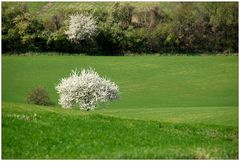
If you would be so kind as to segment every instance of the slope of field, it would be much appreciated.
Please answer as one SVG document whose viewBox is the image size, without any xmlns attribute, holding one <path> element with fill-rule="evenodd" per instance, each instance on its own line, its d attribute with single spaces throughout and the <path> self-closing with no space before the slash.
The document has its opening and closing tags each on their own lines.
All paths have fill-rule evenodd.
<svg viewBox="0 0 240 161">
<path fill-rule="evenodd" d="M 7 3 L 11 6 L 16 6 L 20 4 L 24 4 L 28 6 L 30 12 L 38 14 L 43 20 L 47 19 L 51 16 L 56 13 L 67 11 L 71 11 L 88 10 L 99 10 L 103 11 L 108 12 L 112 11 L 114 6 L 117 2 L 5 2 L 3 3 Z M 160 8 L 166 12 L 167 12 L 172 8 L 176 6 L 176 3 L 171 3 L 167 2 L 161 3 L 163 2 L 129 2 L 127 3 L 131 5 L 134 6 L 136 10 L 145 10 L 149 8 L 150 7 L 157 6 L 162 7 Z M 127 2 L 120 2 L 121 5 L 121 3 L 125 3 Z"/>
<path fill-rule="evenodd" d="M 97 109 L 95 113 L 103 114 L 109 116 L 115 116 L 123 118 L 142 120 L 152 120 L 171 123 L 185 123 L 195 125 L 193 124 L 217 125 L 232 126 L 237 127 L 238 125 L 238 107 L 171 107 L 173 108 L 166 107 L 162 107 L 160 108 L 144 108 L 118 109 L 111 108 L 101 109 Z"/>
<path fill-rule="evenodd" d="M 138 121 L 114 118 L 77 110 L 66 110 L 55 107 L 45 107 L 15 103 L 3 103 L 2 132 L 2 155 L 3 159 L 92 159 L 116 159 L 129 159 L 133 158 L 138 159 L 165 159 L 169 158 L 174 159 L 178 159 L 182 158 L 187 159 L 237 159 L 238 155 L 238 129 L 233 127 L 198 125 L 191 126 L 186 124 L 170 124 L 152 121 Z"/>
<path fill-rule="evenodd" d="M 49 92 L 52 100 L 57 107 L 58 97 L 54 87 L 62 77 L 68 76 L 71 70 L 76 68 L 80 69 L 90 67 L 94 68 L 102 75 L 110 78 L 120 86 L 120 100 L 110 103 L 107 107 L 101 106 L 94 112 L 109 115 L 118 116 L 124 118 L 154 120 L 178 123 L 197 123 L 221 125 L 233 126 L 237 126 L 238 118 L 238 70 L 237 57 L 211 56 L 177 57 L 173 56 L 169 57 L 146 56 L 136 57 L 99 57 L 77 56 L 31 56 L 27 57 L 21 56 L 4 56 L 2 63 L 2 100 L 5 102 L 20 102 L 24 103 L 28 92 L 33 88 L 39 85 L 44 86 Z"/>
<path fill-rule="evenodd" d="M 36 13 L 42 10 L 42 7 L 43 9 L 45 5 L 46 7 L 48 3 L 46 2 L 33 2 L 35 3 L 31 2 L 3 2 L 1 3 L 6 4 L 12 9 L 15 7 L 19 5 L 26 5 L 28 8 L 30 12 L 35 13 Z"/>
<path fill-rule="evenodd" d="M 106 158 L 117 159 L 129 158 L 148 159 L 155 158 L 162 159 L 166 158 L 177 159 L 181 158 L 202 159 L 237 159 L 238 153 L 238 58 L 234 56 L 180 56 L 151 56 L 117 57 L 63 56 L 2 56 L 2 63 L 2 136 L 3 140 L 2 149 L 2 155 L 4 159 L 92 159 Z M 110 78 L 119 85 L 121 91 L 119 100 L 106 105 L 101 105 L 94 111 L 81 111 L 77 109 L 66 110 L 59 107 L 57 103 L 58 97 L 54 88 L 61 78 L 69 75 L 70 71 L 76 68 L 80 69 L 88 67 L 95 68 L 97 72 Z M 50 94 L 52 100 L 55 104 L 54 107 L 46 107 L 24 104 L 28 91 L 39 85 L 44 86 Z"/>
</svg>

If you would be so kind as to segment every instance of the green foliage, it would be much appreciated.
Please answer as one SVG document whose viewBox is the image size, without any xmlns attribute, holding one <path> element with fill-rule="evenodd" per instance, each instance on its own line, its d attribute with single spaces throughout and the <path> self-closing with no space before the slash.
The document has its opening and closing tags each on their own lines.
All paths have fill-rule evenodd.
<svg viewBox="0 0 240 161">
<path fill-rule="evenodd" d="M 15 29 L 17 33 L 20 37 L 22 44 L 24 45 L 28 44 L 29 45 L 34 45 L 34 41 L 37 36 L 38 38 L 38 36 L 43 29 L 43 25 L 34 17 L 29 13 L 24 13 L 23 15 L 19 15 L 14 18 L 13 21 L 14 25 L 14 29 Z"/>
<path fill-rule="evenodd" d="M 111 21 L 108 21 L 104 23 L 99 23 L 99 32 L 96 38 L 96 40 L 100 50 L 104 53 L 108 55 L 113 55 L 111 54 L 117 55 L 122 54 L 122 44 L 125 38 L 125 32 L 120 26 L 115 23 Z"/>
<path fill-rule="evenodd" d="M 45 30 L 52 32 L 54 32 L 58 30 L 62 27 L 64 26 L 65 14 L 62 12 L 58 12 L 60 13 L 57 13 L 51 16 L 51 18 L 46 20 L 44 23 Z"/>
<path fill-rule="evenodd" d="M 4 22 L 3 29 L 3 51 L 7 51 L 9 50 L 13 52 L 18 51 L 36 51 L 39 47 L 41 48 L 42 43 L 45 43 L 43 38 L 41 38 L 41 34 L 44 29 L 42 22 L 30 13 L 28 11 L 27 6 L 23 5 L 21 5 L 17 7 L 13 10 L 7 6 L 5 5 L 3 9 L 3 24 Z M 46 46 L 45 44 L 42 46 Z"/>
<path fill-rule="evenodd" d="M 132 23 L 137 27 L 144 27 L 144 28 L 152 30 L 157 24 L 160 24 L 168 20 L 169 19 L 167 14 L 158 6 L 153 6 L 151 7 L 150 7 L 145 10 L 139 11 L 135 11 L 132 18 Z"/>
<path fill-rule="evenodd" d="M 62 28 L 54 32 L 50 32 L 49 34 L 48 43 L 48 50 L 51 51 L 67 52 L 72 46 L 70 42 L 67 38 L 67 35 L 64 34 L 65 31 L 64 28 Z"/>
<path fill-rule="evenodd" d="M 233 127 L 219 126 L 195 124 L 191 125 L 187 124 L 178 124 L 153 121 L 142 121 L 138 120 L 122 119 L 79 111 L 80 110 L 65 110 L 60 108 L 52 107 L 51 109 L 41 106 L 11 103 L 3 103 L 2 108 L 2 155 L 3 159 L 238 159 L 238 127 Z"/>
<path fill-rule="evenodd" d="M 150 3 L 145 2 L 146 6 L 142 5 L 144 3 L 120 3 L 113 3 L 109 2 L 101 3 L 59 3 L 37 3 L 44 6 L 40 10 L 35 3 L 11 3 L 4 2 L 2 6 L 3 13 L 2 15 L 3 25 L 2 30 L 3 52 L 51 51 L 55 51 L 73 53 L 80 53 L 108 55 L 121 55 L 129 53 L 199 53 L 210 52 L 215 53 L 219 52 L 225 54 L 234 52 L 238 53 L 238 4 L 234 2 L 221 2 L 195 3 L 191 2 L 171 3 Z M 93 15 L 96 20 L 99 31 L 99 35 L 77 45 L 68 41 L 65 35 L 66 23 L 71 13 L 87 13 Z M 50 10 L 54 8 L 54 11 L 48 13 L 43 22 L 40 17 L 35 17 L 33 13 L 37 13 L 37 7 L 41 13 Z M 27 6 L 31 8 L 30 13 Z M 90 7 L 83 7 L 88 5 Z"/>
<path fill-rule="evenodd" d="M 116 3 L 113 8 L 114 8 L 114 11 L 112 12 L 112 16 L 115 23 L 116 23 L 122 27 L 124 29 L 128 28 L 131 24 L 132 18 L 134 7 L 128 4 L 129 3 L 122 5 L 121 5 L 118 3 Z"/>
<path fill-rule="evenodd" d="M 2 41 L 3 53 L 9 51 L 14 52 L 19 49 L 22 49 L 21 44 L 21 40 L 17 32 L 13 27 L 14 26 L 14 22 L 13 21 L 16 16 L 24 14 L 26 11 L 27 13 L 27 7 L 24 5 L 19 5 L 19 6 L 11 9 L 7 3 L 3 3 L 2 8 Z"/>
<path fill-rule="evenodd" d="M 29 93 L 27 97 L 27 103 L 39 105 L 42 105 L 47 106 L 52 104 L 52 101 L 51 103 L 50 98 L 47 92 L 43 87 L 39 86 L 37 87 L 31 91 Z"/>
<path fill-rule="evenodd" d="M 212 25 L 212 29 L 214 33 L 215 34 L 213 39 L 215 43 L 215 47 L 219 47 L 221 51 L 229 51 L 227 52 L 237 51 L 238 41 L 238 6 L 233 3 L 226 3 L 228 4 L 221 3 L 217 3 L 219 4 L 214 4 L 210 6 L 207 6 L 209 11 L 210 9 L 212 13 L 210 19 L 210 24 Z"/>
<path fill-rule="evenodd" d="M 171 26 L 169 29 L 172 34 L 174 34 L 174 41 L 177 42 L 179 51 L 186 52 L 202 52 L 206 51 L 215 52 L 222 52 L 227 49 L 230 52 L 237 52 L 237 34 L 237 25 L 238 23 L 236 14 L 238 13 L 236 3 L 208 3 L 204 4 L 198 3 L 181 3 L 176 9 L 171 16 L 172 16 Z"/>
</svg>

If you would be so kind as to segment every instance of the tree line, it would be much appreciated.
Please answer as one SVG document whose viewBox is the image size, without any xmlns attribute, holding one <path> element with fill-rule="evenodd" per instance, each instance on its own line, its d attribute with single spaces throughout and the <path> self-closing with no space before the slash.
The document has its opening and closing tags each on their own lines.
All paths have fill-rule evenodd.
<svg viewBox="0 0 240 161">
<path fill-rule="evenodd" d="M 22 53 L 31 51 L 36 52 L 53 52 L 80 53 L 85 53 L 89 55 L 121 55 L 131 53 L 135 54 L 148 53 L 187 53 L 191 54 L 198 53 L 238 53 L 238 2 L 182 2 L 176 3 L 175 7 L 166 12 L 159 6 L 146 7 L 144 10 L 140 10 L 135 6 L 128 3 L 116 3 L 110 12 L 102 10 L 85 9 L 77 10 L 67 10 L 54 14 L 43 20 L 31 13 L 26 5 L 22 4 L 15 7 L 10 7 L 8 3 L 2 2 L 2 53 Z M 69 40 L 66 31 L 69 27 L 69 14 L 79 13 L 93 16 L 96 23 L 97 34 L 89 38 L 81 40 L 77 42 Z"/>
</svg>

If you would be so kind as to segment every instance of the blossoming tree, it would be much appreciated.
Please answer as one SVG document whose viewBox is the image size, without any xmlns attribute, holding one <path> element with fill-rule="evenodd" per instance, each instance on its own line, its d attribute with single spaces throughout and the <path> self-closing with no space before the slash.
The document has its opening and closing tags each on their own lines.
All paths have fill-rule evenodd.
<svg viewBox="0 0 240 161">
<path fill-rule="evenodd" d="M 66 108 L 70 108 L 76 105 L 77 105 L 82 109 L 91 110 L 95 108 L 98 103 L 103 102 L 107 102 L 118 98 L 119 89 L 117 85 L 113 82 L 112 82 L 108 79 L 99 76 L 97 72 L 96 72 L 92 69 L 86 69 L 88 70 L 83 69 L 80 73 L 76 70 L 75 71 L 73 70 L 69 77 L 65 78 L 64 77 L 56 87 L 57 93 L 58 93 L 60 97 L 59 99 L 59 103 L 62 107 Z"/>
<path fill-rule="evenodd" d="M 95 19 L 90 15 L 86 15 L 77 13 L 78 14 L 74 14 L 70 15 L 69 20 L 69 24 L 68 28 L 65 32 L 68 37 L 68 39 L 76 43 L 77 43 L 82 40 L 91 38 L 93 35 L 97 34 L 97 27 Z"/>
</svg>

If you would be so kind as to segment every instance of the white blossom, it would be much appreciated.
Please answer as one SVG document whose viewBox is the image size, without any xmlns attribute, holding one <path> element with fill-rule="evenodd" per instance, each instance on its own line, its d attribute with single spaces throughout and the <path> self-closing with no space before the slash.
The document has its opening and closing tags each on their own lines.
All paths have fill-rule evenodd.
<svg viewBox="0 0 240 161">
<path fill-rule="evenodd" d="M 20 120 L 31 121 L 35 121 L 39 118 L 41 117 L 36 115 L 38 114 L 34 113 L 33 115 L 17 114 L 13 113 L 14 114 L 8 114 L 7 117 L 15 118 Z"/>
<path fill-rule="evenodd" d="M 78 42 L 78 41 L 90 38 L 97 33 L 97 27 L 96 22 L 94 19 L 91 15 L 87 15 L 76 13 L 78 14 L 74 14 L 70 15 L 69 20 L 69 24 L 67 32 L 66 30 L 65 32 L 68 37 L 69 40 L 76 42 Z"/>
<path fill-rule="evenodd" d="M 57 93 L 58 93 L 60 97 L 59 99 L 59 103 L 62 107 L 66 108 L 70 108 L 76 105 L 77 105 L 82 109 L 88 109 L 86 110 L 94 109 L 98 103 L 103 102 L 107 102 L 111 100 L 117 99 L 119 90 L 117 85 L 113 82 L 112 82 L 108 79 L 99 76 L 97 72 L 96 72 L 91 68 L 87 70 L 83 69 L 80 74 L 77 70 L 73 70 L 69 77 L 65 78 L 64 77 L 56 87 Z"/>
</svg>

